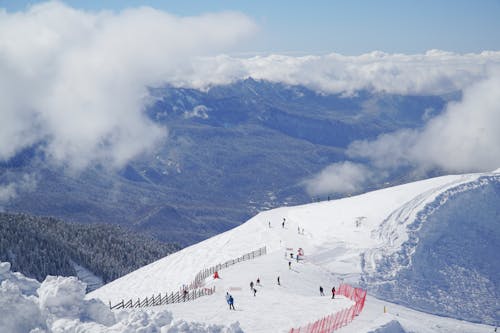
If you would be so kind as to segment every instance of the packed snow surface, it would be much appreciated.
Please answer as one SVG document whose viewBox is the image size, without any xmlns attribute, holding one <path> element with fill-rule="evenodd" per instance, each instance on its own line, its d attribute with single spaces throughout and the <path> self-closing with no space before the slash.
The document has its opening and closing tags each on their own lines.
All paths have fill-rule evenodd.
<svg viewBox="0 0 500 333">
<path fill-rule="evenodd" d="M 408 228 L 426 205 L 451 189 L 476 184 L 479 178 L 499 174 L 491 173 L 440 177 L 368 193 L 359 196 L 294 207 L 285 207 L 260 213 L 241 226 L 178 252 L 142 268 L 85 295 L 85 284 L 75 278 L 49 277 L 42 283 L 11 272 L 9 263 L 0 263 L 0 332 L 14 333 L 93 332 L 287 332 L 292 328 L 300 327 L 351 306 L 354 302 L 339 295 L 332 299 L 330 289 L 342 282 L 357 284 L 362 277 L 377 272 L 384 258 L 400 253 L 412 253 L 400 251 L 409 237 Z M 422 313 L 369 296 L 361 314 L 339 332 L 349 333 L 360 332 L 386 333 L 393 332 L 493 332 L 493 327 Z M 115 304 L 123 300 L 142 298 L 167 292 L 174 292 L 191 282 L 200 270 L 241 256 L 265 246 L 268 254 L 241 262 L 219 271 L 220 278 L 207 277 L 203 282 L 205 287 L 216 287 L 215 294 L 187 302 L 143 309 L 110 310 L 108 304 Z M 412 262 L 410 257 L 389 266 L 389 275 L 396 275 L 398 270 Z M 235 310 L 230 310 L 225 298 L 227 291 L 235 298 Z M 304 253 L 297 261 L 296 254 L 300 247 Z M 250 290 L 250 281 L 255 284 L 256 294 Z M 325 290 L 325 297 L 319 294 L 320 285 Z"/>
<path fill-rule="evenodd" d="M 268 255 L 237 264 L 219 272 L 222 279 L 206 278 L 205 287 L 216 286 L 216 295 L 202 297 L 192 302 L 168 305 L 156 309 L 166 308 L 176 317 L 187 320 L 215 324 L 227 324 L 237 321 L 243 330 L 249 332 L 281 332 L 307 324 L 351 305 L 351 301 L 338 296 L 334 301 L 329 296 L 329 290 L 341 282 L 358 284 L 362 275 L 374 273 L 382 259 L 398 252 L 408 239 L 408 227 L 423 208 L 448 189 L 474 182 L 489 173 L 444 176 L 376 191 L 357 196 L 294 207 L 285 207 L 260 213 L 239 227 L 191 246 L 118 279 L 87 295 L 87 299 L 96 298 L 115 304 L 123 300 L 134 299 L 179 290 L 191 282 L 199 271 L 266 246 Z M 424 332 L 479 332 L 492 330 L 488 327 L 424 314 L 393 305 L 400 315 L 390 320 L 392 314 L 383 314 L 383 303 L 370 297 L 366 304 L 365 312 L 350 325 L 342 329 L 348 332 L 352 324 L 358 332 L 380 329 L 384 325 L 395 326 L 389 322 L 393 319 L 407 331 Z M 229 310 L 224 298 L 227 291 L 235 297 L 236 312 Z M 255 296 L 250 290 L 249 283 L 258 278 L 262 281 Z M 410 261 L 411 256 L 399 266 L 391 266 L 393 276 Z M 304 255 L 297 263 L 295 256 L 299 248 L 303 249 Z M 326 296 L 319 296 L 319 286 L 324 288 Z M 364 323 L 364 327 L 354 326 L 355 322 Z M 278 275 L 282 285 L 277 284 Z M 294 259 L 290 259 L 290 253 L 294 254 Z"/>
</svg>

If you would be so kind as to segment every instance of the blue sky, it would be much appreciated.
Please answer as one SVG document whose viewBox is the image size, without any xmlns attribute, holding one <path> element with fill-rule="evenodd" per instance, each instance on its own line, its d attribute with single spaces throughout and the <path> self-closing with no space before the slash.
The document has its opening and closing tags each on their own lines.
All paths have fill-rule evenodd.
<svg viewBox="0 0 500 333">
<path fill-rule="evenodd" d="M 392 53 L 420 53 L 430 49 L 438 49 L 460 53 L 479 52 L 483 50 L 500 50 L 500 0 L 467 1 L 463 0 L 445 1 L 433 0 L 389 0 L 367 1 L 355 0 L 335 1 L 254 0 L 250 1 L 230 0 L 197 1 L 193 0 L 167 1 L 109 0 L 105 1 L 83 0 L 66 0 L 65 3 L 73 7 L 88 10 L 99 10 L 103 9 L 120 10 L 127 7 L 149 6 L 182 16 L 191 16 L 209 12 L 230 11 L 239 11 L 251 17 L 258 25 L 260 29 L 253 38 L 239 48 L 242 53 L 249 52 L 301 54 L 321 54 L 333 52 L 349 55 L 355 55 L 376 50 Z M 11 0 L 0 0 L 0 6 L 9 11 L 22 10 L 28 5 L 39 1 Z"/>
</svg>

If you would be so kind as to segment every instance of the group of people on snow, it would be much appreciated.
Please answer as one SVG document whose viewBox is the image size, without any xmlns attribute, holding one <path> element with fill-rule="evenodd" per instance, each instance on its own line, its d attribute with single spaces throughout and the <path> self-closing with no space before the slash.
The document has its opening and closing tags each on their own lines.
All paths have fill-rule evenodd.
<svg viewBox="0 0 500 333">
<path fill-rule="evenodd" d="M 333 286 L 331 291 L 332 293 L 332 299 L 336 298 L 335 297 L 335 293 L 336 291 L 335 286 Z M 325 296 L 323 287 L 321 286 L 319 287 L 320 295 L 321 296 Z"/>
<path fill-rule="evenodd" d="M 229 309 L 235 310 L 234 303 L 234 299 L 232 295 L 227 292 L 226 293 L 226 300 L 229 306 Z M 260 278 L 257 278 L 256 283 L 255 285 L 253 281 L 251 281 L 249 285 L 250 286 L 250 290 L 256 297 L 257 289 L 254 287 L 258 285 L 260 286 Z M 331 298 L 334 299 L 336 291 L 335 286 L 333 286 L 331 290 L 332 296 Z M 319 286 L 320 296 L 325 296 L 324 292 L 324 288 L 321 286 Z M 280 276 L 277 276 L 277 284 L 280 285 Z M 291 264 L 290 261 L 289 264 Z"/>
<path fill-rule="evenodd" d="M 234 303 L 234 299 L 232 295 L 227 292 L 226 295 L 226 300 L 229 306 L 229 309 L 235 310 Z M 256 297 L 257 289 L 255 288 L 256 284 L 260 286 L 260 278 L 257 278 L 255 285 L 253 281 L 250 282 L 250 290 Z M 298 263 L 300 255 L 304 255 L 301 248 L 295 257 Z M 304 229 L 299 226 L 297 228 L 298 234 L 304 234 Z M 319 286 L 320 296 L 325 296 L 323 287 Z M 334 285 L 331 290 L 332 295 L 332 299 L 334 299 L 336 290 Z M 285 228 L 286 218 L 283 218 L 282 224 L 282 228 Z M 280 276 L 277 276 L 277 284 L 281 286 Z M 288 260 L 288 266 L 291 271 L 291 260 Z M 290 253 L 290 259 L 293 259 L 294 257 L 293 253 Z M 271 223 L 272 222 L 268 221 L 269 228 L 271 228 Z M 287 257 L 287 253 L 285 253 L 285 257 Z"/>
</svg>

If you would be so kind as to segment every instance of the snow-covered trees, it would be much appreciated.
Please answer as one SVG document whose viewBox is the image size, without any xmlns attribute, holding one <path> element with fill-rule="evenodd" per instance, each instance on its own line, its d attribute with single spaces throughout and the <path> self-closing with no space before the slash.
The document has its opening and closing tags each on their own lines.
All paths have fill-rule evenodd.
<svg viewBox="0 0 500 333">
<path fill-rule="evenodd" d="M 97 224 L 80 224 L 68 223 L 51 217 L 37 217 L 24 214 L 12 214 L 0 213 L 0 261 L 8 261 L 12 263 L 12 269 L 41 281 L 48 275 L 76 275 L 71 260 L 87 268 L 107 282 L 115 279 L 123 275 L 180 249 L 177 245 L 163 243 L 141 235 L 131 233 L 117 226 Z"/>
</svg>

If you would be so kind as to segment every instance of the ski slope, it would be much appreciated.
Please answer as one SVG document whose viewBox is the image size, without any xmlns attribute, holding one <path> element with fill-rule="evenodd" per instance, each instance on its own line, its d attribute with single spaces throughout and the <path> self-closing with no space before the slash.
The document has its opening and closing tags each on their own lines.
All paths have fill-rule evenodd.
<svg viewBox="0 0 500 333">
<path fill-rule="evenodd" d="M 207 323 L 226 324 L 238 321 L 245 332 L 278 332 L 307 324 L 351 305 L 351 301 L 339 298 L 332 301 L 328 296 L 331 287 L 343 281 L 356 284 L 361 276 L 375 271 L 380 260 L 397 252 L 408 238 L 407 228 L 423 208 L 440 194 L 452 188 L 476 181 L 480 176 L 498 174 L 498 170 L 493 173 L 444 176 L 380 190 L 353 197 L 293 207 L 285 207 L 263 212 L 236 228 L 189 247 L 120 278 L 87 295 L 87 298 L 97 298 L 106 303 L 116 303 L 123 299 L 143 297 L 167 291 L 175 291 L 192 281 L 198 271 L 237 257 L 263 246 L 267 247 L 267 255 L 229 267 L 220 272 L 221 279 L 215 281 L 210 277 L 204 282 L 207 287 L 216 286 L 216 295 L 203 297 L 189 303 L 169 305 L 165 307 L 179 318 Z M 366 304 L 366 313 L 376 313 L 367 321 L 387 324 L 391 314 L 383 315 L 381 302 L 371 298 Z M 458 331 L 468 332 L 483 331 L 487 326 L 477 325 L 446 319 Z M 434 321 L 442 321 L 439 317 L 423 314 L 392 305 L 407 317 L 406 326 L 411 327 L 412 318 L 434 317 Z M 305 256 L 300 262 L 293 261 L 289 270 L 289 252 L 296 253 L 299 247 L 303 249 Z M 236 311 L 229 311 L 224 297 L 227 290 L 235 297 Z M 250 292 L 249 283 L 258 277 L 263 285 L 257 287 L 257 296 Z M 324 287 L 327 296 L 319 297 L 319 285 Z M 357 327 L 356 332 L 362 332 L 363 328 L 352 324 L 342 330 L 348 331 L 349 326 Z M 276 285 L 277 276 L 281 277 L 281 286 Z M 366 324 L 366 333 L 373 327 Z M 391 274 L 397 274 L 397 266 Z M 448 332 L 437 328 L 436 332 Z M 357 321 L 368 315 L 363 314 Z"/>
</svg>

